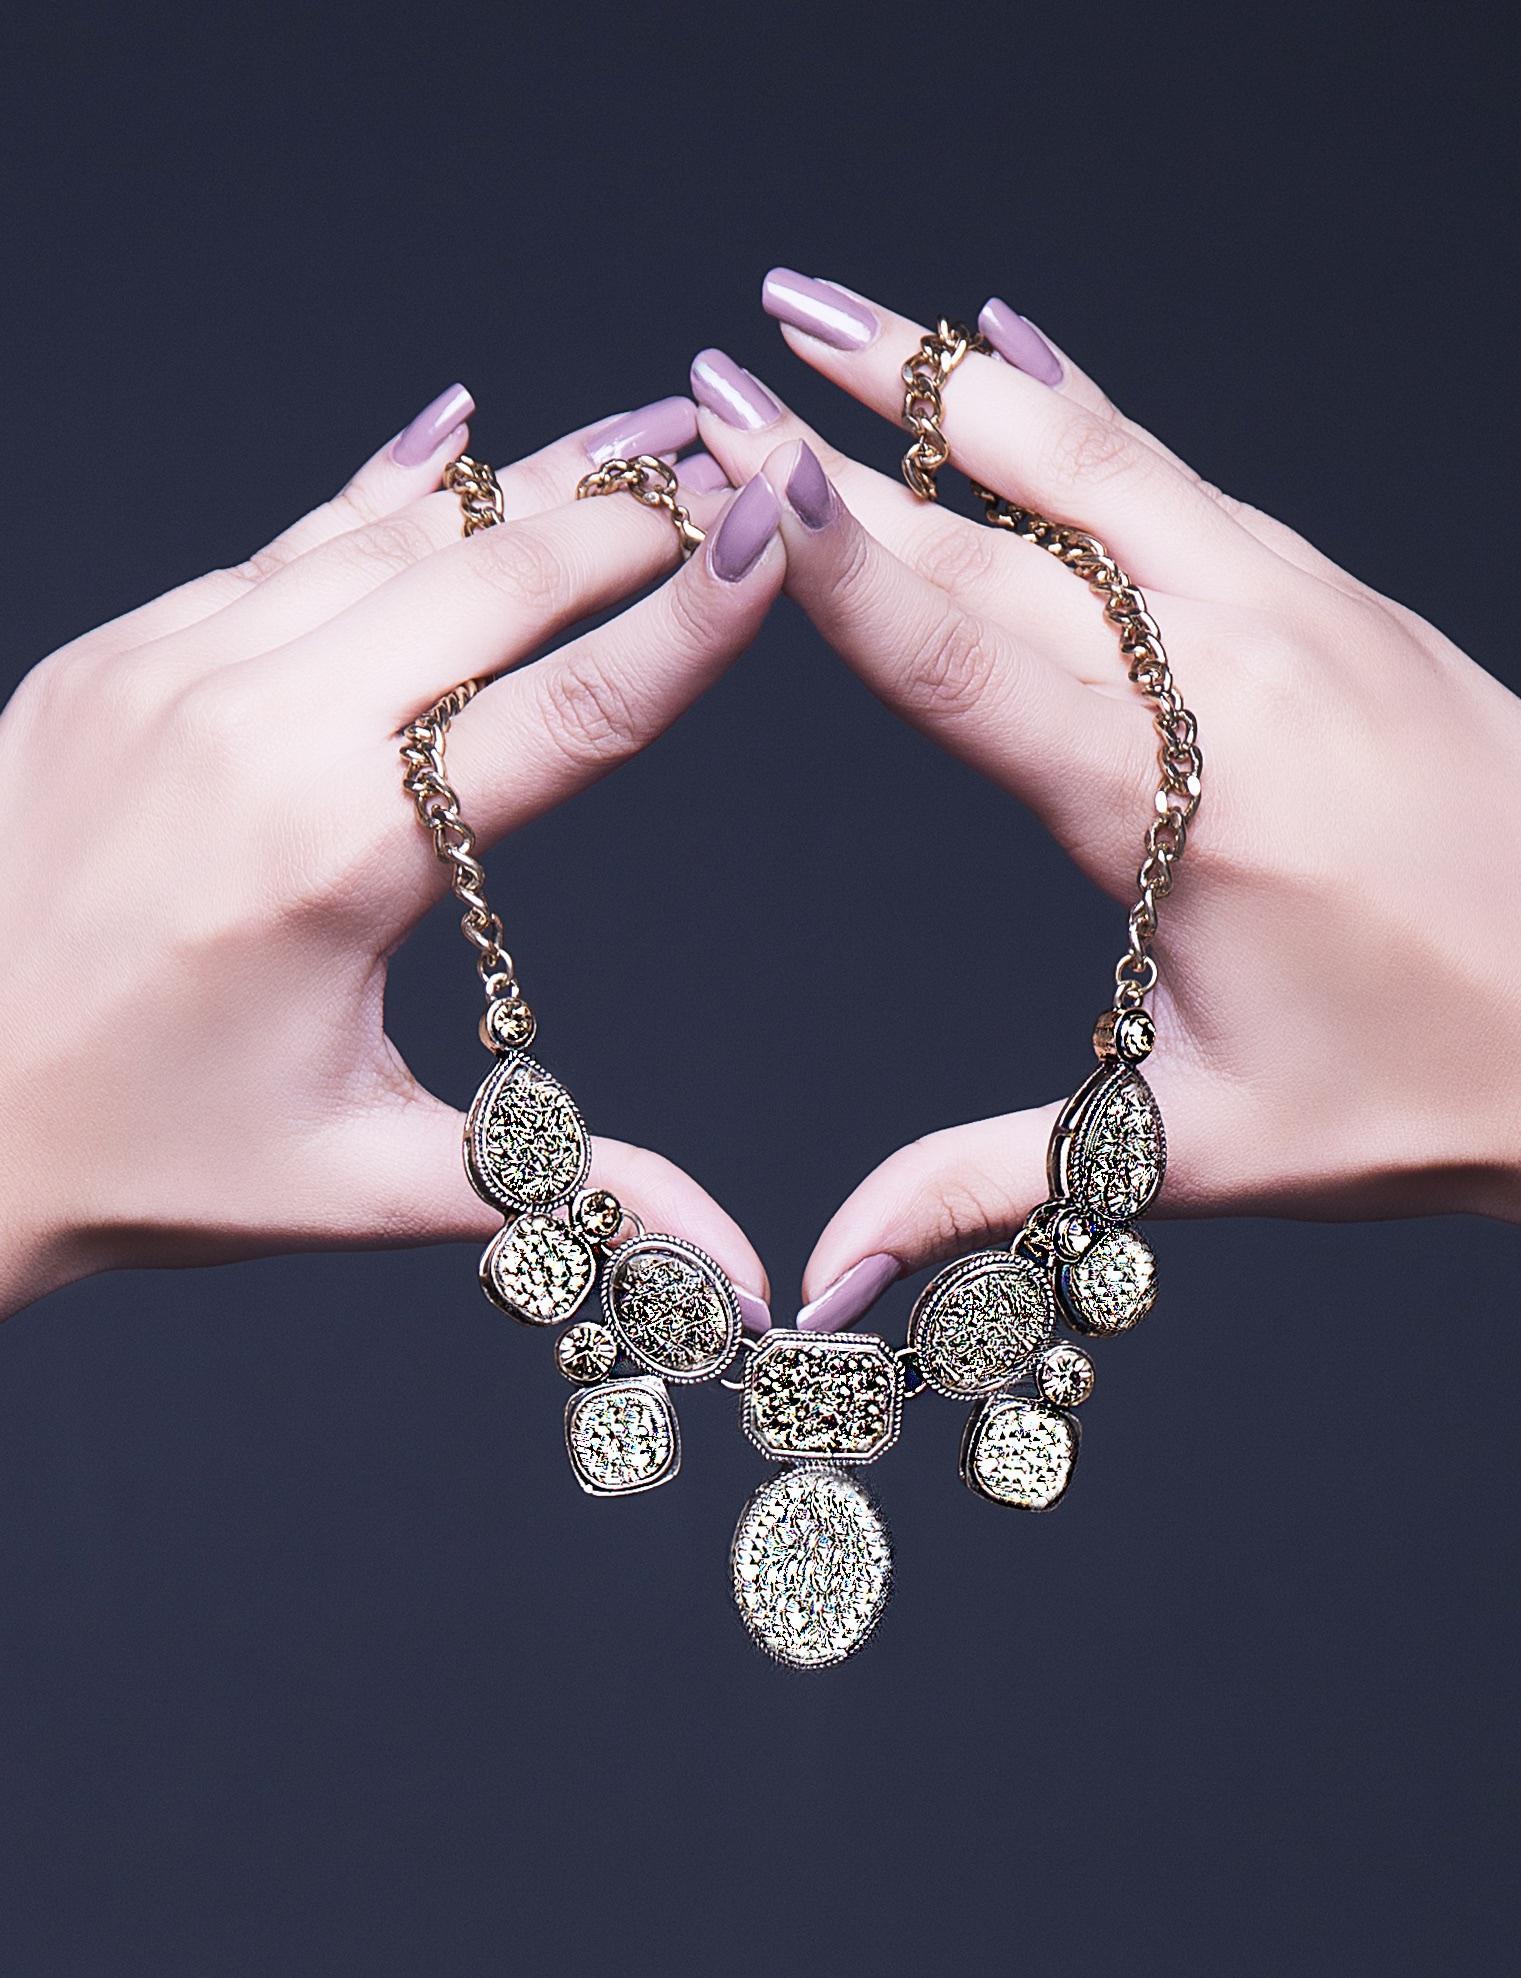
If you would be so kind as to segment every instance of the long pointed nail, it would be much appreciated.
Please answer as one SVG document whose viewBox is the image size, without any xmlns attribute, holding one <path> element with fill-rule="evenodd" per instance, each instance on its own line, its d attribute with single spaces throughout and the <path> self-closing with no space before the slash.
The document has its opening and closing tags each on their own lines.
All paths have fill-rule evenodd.
<svg viewBox="0 0 1521 1978">
<path fill-rule="evenodd" d="M 880 1253 L 865 1258 L 843 1273 L 819 1297 L 802 1307 L 795 1320 L 796 1330 L 835 1331 L 847 1326 L 863 1315 L 901 1273 L 900 1261 L 889 1254 Z"/>
<path fill-rule="evenodd" d="M 736 1298 L 740 1308 L 742 1323 L 745 1330 L 754 1333 L 763 1333 L 771 1329 L 773 1323 L 768 1302 L 739 1285 L 734 1285 Z"/>
<path fill-rule="evenodd" d="M 834 348 L 853 351 L 864 349 L 874 340 L 880 327 L 874 313 L 864 304 L 836 286 L 784 268 L 774 268 L 765 277 L 762 290 L 763 308 L 774 318 L 815 337 Z"/>
<path fill-rule="evenodd" d="M 994 349 L 1006 362 L 1037 381 L 1050 386 L 1060 385 L 1064 375 L 1063 367 L 1058 357 L 1035 326 L 997 297 L 989 299 L 979 314 L 978 327 Z"/>
<path fill-rule="evenodd" d="M 742 488 L 729 505 L 708 549 L 709 565 L 715 576 L 725 583 L 737 583 L 756 565 L 780 525 L 780 509 L 774 493 L 762 475 L 756 475 Z"/>
<path fill-rule="evenodd" d="M 425 464 L 475 411 L 475 401 L 464 385 L 456 383 L 441 393 L 412 420 L 393 440 L 390 451 L 392 460 L 398 465 L 410 467 Z"/>
<path fill-rule="evenodd" d="M 698 353 L 692 364 L 690 375 L 693 395 L 699 405 L 713 412 L 727 424 L 740 430 L 758 431 L 774 423 L 781 416 L 781 407 L 761 383 L 721 350 L 710 348 Z"/>
<path fill-rule="evenodd" d="M 799 442 L 798 457 L 786 483 L 785 494 L 789 506 L 809 531 L 816 532 L 827 526 L 837 512 L 835 494 L 831 484 L 816 456 L 806 442 Z"/>
<path fill-rule="evenodd" d="M 589 429 L 583 436 L 583 446 L 588 457 L 596 466 L 613 457 L 628 458 L 641 453 L 657 454 L 675 453 L 692 444 L 697 435 L 696 408 L 690 398 L 673 396 L 615 416 Z"/>
</svg>

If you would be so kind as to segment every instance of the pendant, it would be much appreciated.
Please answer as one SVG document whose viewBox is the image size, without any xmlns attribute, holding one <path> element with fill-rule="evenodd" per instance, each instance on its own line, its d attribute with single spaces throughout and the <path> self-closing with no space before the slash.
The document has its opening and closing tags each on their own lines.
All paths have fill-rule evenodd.
<svg viewBox="0 0 1521 1978">
<path fill-rule="evenodd" d="M 1052 1335 L 1057 1320 L 1048 1273 L 1031 1259 L 1009 1251 L 987 1251 L 964 1258 L 942 1271 L 922 1293 L 910 1316 L 908 1341 L 924 1379 L 937 1391 L 954 1398 L 969 1398 L 992 1392 L 1018 1376 Z"/>
<path fill-rule="evenodd" d="M 566 1408 L 565 1437 L 574 1476 L 585 1492 L 598 1496 L 621 1496 L 643 1492 L 671 1479 L 679 1471 L 681 1455 L 679 1425 L 664 1382 L 651 1376 L 608 1380 L 572 1396 Z"/>
<path fill-rule="evenodd" d="M 962 1447 L 961 1468 L 963 1479 L 975 1492 L 999 1504 L 1029 1510 L 1048 1510 L 1060 1500 L 1070 1483 L 1077 1456 L 1079 1429 L 1074 1417 L 1045 1401 L 1013 1393 L 990 1396 L 968 1421 Z"/>
<path fill-rule="evenodd" d="M 590 1139 L 578 1107 L 560 1082 L 522 1052 L 510 1052 L 502 1058 L 479 1089 L 468 1115 L 465 1133 L 465 1162 L 472 1184 L 483 1198 L 504 1212 L 548 1210 L 568 1200 L 583 1186 L 590 1166 Z"/>
<path fill-rule="evenodd" d="M 836 1665 L 861 1648 L 876 1628 L 892 1587 L 892 1549 L 887 1529 L 868 1491 L 853 1477 L 835 1467 L 809 1464 L 786 1469 L 759 1486 L 741 1513 L 731 1548 L 731 1574 L 737 1610 L 755 1642 L 772 1658 L 794 1669 L 816 1669 Z"/>
<path fill-rule="evenodd" d="M 772 1329 L 746 1359 L 741 1418 L 744 1431 L 764 1455 L 776 1459 L 863 1463 L 875 1460 L 896 1443 L 901 1427 L 905 1385 L 903 1364 L 883 1338 L 853 1333 L 826 1334 Z"/>
<path fill-rule="evenodd" d="M 722 1373 L 739 1349 L 742 1317 L 734 1290 L 718 1265 L 697 1247 L 667 1235 L 638 1236 L 616 1247 L 604 1272 L 601 1296 L 606 1319 L 627 1355 L 648 1371 L 679 1383 L 701 1382 Z"/>
</svg>

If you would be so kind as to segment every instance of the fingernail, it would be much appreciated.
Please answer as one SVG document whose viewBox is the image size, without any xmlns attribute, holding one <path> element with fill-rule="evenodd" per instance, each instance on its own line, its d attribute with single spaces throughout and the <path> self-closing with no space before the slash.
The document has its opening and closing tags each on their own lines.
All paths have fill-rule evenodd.
<svg viewBox="0 0 1521 1978">
<path fill-rule="evenodd" d="M 801 522 L 811 531 L 821 530 L 832 520 L 835 512 L 835 498 L 833 488 L 816 456 L 806 442 L 800 442 L 797 462 L 787 480 L 785 492 L 788 503 Z"/>
<path fill-rule="evenodd" d="M 755 475 L 739 492 L 729 506 L 709 547 L 710 568 L 721 581 L 732 583 L 741 580 L 760 558 L 779 526 L 780 512 L 775 495 L 763 476 Z"/>
<path fill-rule="evenodd" d="M 764 279 L 762 293 L 763 306 L 769 315 L 838 349 L 858 351 L 868 346 L 878 334 L 879 324 L 869 308 L 834 285 L 782 268 L 773 269 Z"/>
<path fill-rule="evenodd" d="M 392 443 L 390 451 L 394 463 L 408 467 L 424 464 L 475 410 L 475 402 L 464 386 L 456 383 L 445 390 L 409 423 Z"/>
<path fill-rule="evenodd" d="M 673 396 L 613 417 L 589 429 L 582 439 L 587 456 L 595 465 L 614 457 L 627 458 L 640 454 L 676 453 L 693 442 L 697 435 L 696 410 L 690 398 Z"/>
<path fill-rule="evenodd" d="M 781 407 L 760 382 L 722 351 L 710 348 L 699 353 L 692 363 L 690 375 L 693 395 L 700 406 L 707 408 L 731 426 L 745 431 L 759 431 L 780 418 Z"/>
<path fill-rule="evenodd" d="M 889 1254 L 881 1253 L 865 1258 L 846 1271 L 817 1298 L 801 1308 L 795 1322 L 796 1329 L 832 1332 L 847 1326 L 863 1314 L 901 1273 L 899 1261 Z"/>
<path fill-rule="evenodd" d="M 979 315 L 978 327 L 997 353 L 1008 363 L 1039 382 L 1051 386 L 1059 384 L 1065 374 L 1060 360 L 1035 326 L 996 296 L 985 304 Z"/>
<path fill-rule="evenodd" d="M 679 482 L 694 493 L 709 493 L 727 489 L 730 485 L 723 469 L 711 455 L 705 452 L 698 452 L 676 462 Z"/>
<path fill-rule="evenodd" d="M 740 1308 L 742 1323 L 745 1329 L 753 1333 L 764 1333 L 772 1327 L 772 1320 L 769 1306 L 765 1300 L 736 1284 L 734 1290 Z"/>
</svg>

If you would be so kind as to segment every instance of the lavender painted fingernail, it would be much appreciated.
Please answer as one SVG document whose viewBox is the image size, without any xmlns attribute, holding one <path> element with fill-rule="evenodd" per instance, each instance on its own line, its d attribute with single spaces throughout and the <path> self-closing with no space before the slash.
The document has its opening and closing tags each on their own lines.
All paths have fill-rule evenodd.
<svg viewBox="0 0 1521 1978">
<path fill-rule="evenodd" d="M 476 403 L 464 386 L 456 383 L 441 393 L 399 433 L 390 446 L 391 459 L 398 465 L 411 467 L 425 464 L 452 433 L 474 413 Z"/>
<path fill-rule="evenodd" d="M 628 458 L 641 453 L 655 454 L 676 453 L 693 442 L 697 436 L 696 409 L 690 398 L 673 396 L 615 416 L 589 429 L 582 437 L 587 456 L 595 465 L 613 457 Z"/>
<path fill-rule="evenodd" d="M 747 431 L 758 431 L 774 423 L 781 416 L 781 407 L 760 382 L 722 351 L 710 348 L 699 353 L 692 363 L 690 376 L 693 394 L 699 405 L 713 412 L 730 426 Z"/>
<path fill-rule="evenodd" d="M 817 1298 L 801 1308 L 795 1322 L 796 1329 L 832 1332 L 844 1328 L 865 1313 L 882 1293 L 902 1273 L 899 1261 L 889 1254 L 879 1253 L 865 1258 L 846 1271 Z"/>
<path fill-rule="evenodd" d="M 754 567 L 776 532 L 780 522 L 780 511 L 775 495 L 763 476 L 757 474 L 739 492 L 729 506 L 709 547 L 709 563 L 714 575 L 724 582 L 738 582 Z"/>
<path fill-rule="evenodd" d="M 772 1319 L 769 1307 L 766 1301 L 755 1294 L 736 1284 L 734 1288 L 744 1329 L 753 1333 L 763 1333 L 771 1329 Z"/>
<path fill-rule="evenodd" d="M 1023 373 L 1048 386 L 1058 385 L 1065 376 L 1061 362 L 1039 331 L 1006 303 L 995 297 L 985 304 L 979 315 L 978 327 L 1000 357 Z"/>
<path fill-rule="evenodd" d="M 833 519 L 835 512 L 835 498 L 833 489 L 816 456 L 806 442 L 800 442 L 797 460 L 787 481 L 785 491 L 788 504 L 809 531 L 820 531 Z"/>
<path fill-rule="evenodd" d="M 763 307 L 772 317 L 841 350 L 858 351 L 867 347 L 877 336 L 880 324 L 867 306 L 835 286 L 781 267 L 768 272 L 762 287 Z"/>
<path fill-rule="evenodd" d="M 696 452 L 676 462 L 680 484 L 694 493 L 708 493 L 726 490 L 730 485 L 722 466 L 707 452 Z"/>
</svg>

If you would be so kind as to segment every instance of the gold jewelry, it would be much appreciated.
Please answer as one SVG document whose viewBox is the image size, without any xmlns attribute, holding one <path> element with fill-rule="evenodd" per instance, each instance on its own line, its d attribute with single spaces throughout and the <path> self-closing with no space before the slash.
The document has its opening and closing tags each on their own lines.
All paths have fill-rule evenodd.
<svg viewBox="0 0 1521 1978">
<path fill-rule="evenodd" d="M 404 786 L 448 871 L 488 999 L 480 1035 L 498 1060 L 477 1093 L 465 1126 L 465 1164 L 473 1185 L 505 1218 L 480 1261 L 485 1294 L 529 1326 L 571 1325 L 556 1340 L 555 1365 L 573 1385 L 564 1433 L 574 1477 L 592 1495 L 623 1496 L 667 1482 L 680 1468 L 680 1432 L 668 1385 L 715 1380 L 741 1395 L 741 1428 L 763 1455 L 786 1466 L 756 1490 L 742 1512 L 731 1547 L 732 1590 L 743 1621 L 765 1652 L 793 1668 L 829 1667 L 863 1646 L 884 1610 L 892 1579 L 892 1543 L 872 1497 L 847 1469 L 876 1460 L 897 1442 L 907 1400 L 930 1389 L 977 1403 L 963 1439 L 962 1478 L 983 1497 L 1027 1509 L 1049 1509 L 1066 1490 L 1077 1454 L 1078 1425 L 1070 1411 L 1092 1392 L 1093 1364 L 1080 1344 L 1056 1338 L 1059 1315 L 1081 1335 L 1123 1332 L 1150 1310 L 1156 1284 L 1152 1251 L 1133 1226 L 1160 1189 L 1166 1150 L 1160 1112 L 1138 1068 L 1155 1039 L 1144 1001 L 1158 977 L 1150 942 L 1199 798 L 1201 766 L 1194 719 L 1177 696 L 1157 629 L 1140 594 L 1096 540 L 980 491 L 992 520 L 1057 555 L 1102 597 L 1135 681 L 1154 706 L 1163 770 L 1113 1001 L 1093 1032 L 1099 1067 L 1064 1109 L 1051 1139 L 1048 1199 L 1032 1212 L 1012 1245 L 963 1258 L 940 1273 L 915 1303 L 904 1348 L 869 1334 L 771 1330 L 760 1341 L 743 1338 L 736 1292 L 714 1261 L 680 1238 L 652 1234 L 607 1190 L 585 1190 L 591 1152 L 583 1118 L 566 1089 L 526 1053 L 537 1032 L 443 760 L 447 725 L 479 689 L 465 680 L 404 731 Z M 915 434 L 904 474 L 926 500 L 951 452 L 941 429 L 943 382 L 979 340 L 944 322 L 905 368 L 905 418 Z M 610 460 L 580 480 L 577 498 L 624 492 L 669 515 L 684 557 L 704 540 L 678 496 L 677 475 L 656 457 Z M 502 521 L 501 494 L 490 468 L 462 455 L 444 479 L 460 497 L 465 535 Z M 601 1319 L 575 1319 L 600 1277 Z M 742 1377 L 721 1378 L 744 1345 Z"/>
</svg>

